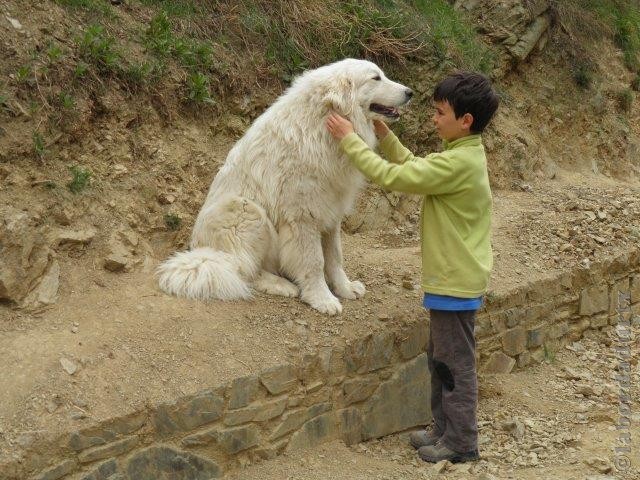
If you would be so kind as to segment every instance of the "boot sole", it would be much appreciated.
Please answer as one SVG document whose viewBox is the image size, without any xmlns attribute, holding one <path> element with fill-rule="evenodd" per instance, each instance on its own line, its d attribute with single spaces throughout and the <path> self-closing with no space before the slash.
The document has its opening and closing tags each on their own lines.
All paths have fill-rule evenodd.
<svg viewBox="0 0 640 480">
<path fill-rule="evenodd" d="M 463 463 L 471 461 L 475 461 L 479 459 L 479 454 L 477 450 L 476 451 L 458 454 L 446 457 L 432 457 L 425 455 L 419 453 L 419 457 L 424 461 L 431 463 L 437 463 L 443 460 L 447 460 L 454 464 L 459 463 Z"/>
</svg>

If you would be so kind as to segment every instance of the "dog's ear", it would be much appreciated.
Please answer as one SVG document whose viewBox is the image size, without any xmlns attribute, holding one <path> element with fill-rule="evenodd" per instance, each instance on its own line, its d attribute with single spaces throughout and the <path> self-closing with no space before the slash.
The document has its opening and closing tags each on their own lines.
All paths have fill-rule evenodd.
<svg viewBox="0 0 640 480">
<path fill-rule="evenodd" d="M 354 108 L 354 104 L 356 100 L 356 91 L 354 83 L 350 78 L 341 78 L 335 80 L 332 84 L 328 85 L 323 100 L 328 109 L 334 110 L 338 113 L 347 116 L 351 114 Z"/>
</svg>

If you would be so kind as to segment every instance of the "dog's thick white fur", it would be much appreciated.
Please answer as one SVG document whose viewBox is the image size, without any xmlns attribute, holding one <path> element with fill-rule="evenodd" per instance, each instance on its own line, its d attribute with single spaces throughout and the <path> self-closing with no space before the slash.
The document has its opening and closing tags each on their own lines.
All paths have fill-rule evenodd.
<svg viewBox="0 0 640 480">
<path fill-rule="evenodd" d="M 325 120 L 331 108 L 351 119 L 357 133 L 373 148 L 376 142 L 372 119 L 398 115 L 395 109 L 378 108 L 401 106 L 409 100 L 411 92 L 406 86 L 388 80 L 378 66 L 365 60 L 346 59 L 302 74 L 282 96 L 258 118 L 231 150 L 211 186 L 205 202 L 195 222 L 189 251 L 176 253 L 158 268 L 160 286 L 165 292 L 195 299 L 232 299 L 249 298 L 253 288 L 268 293 L 300 298 L 318 311 L 329 314 L 341 313 L 342 307 L 336 296 L 348 299 L 360 298 L 366 291 L 362 282 L 349 280 L 343 269 L 340 235 L 341 220 L 351 207 L 365 179 L 339 150 L 338 143 L 326 131 Z M 370 110 L 372 104 L 380 113 Z"/>
</svg>

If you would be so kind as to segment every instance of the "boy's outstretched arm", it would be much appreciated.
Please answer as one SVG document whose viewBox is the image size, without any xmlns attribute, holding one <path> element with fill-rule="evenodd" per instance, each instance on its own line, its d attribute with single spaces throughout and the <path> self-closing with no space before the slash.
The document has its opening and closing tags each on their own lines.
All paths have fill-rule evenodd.
<svg viewBox="0 0 640 480">
<path fill-rule="evenodd" d="M 327 120 L 327 129 L 340 143 L 340 147 L 349 158 L 352 163 L 370 180 L 389 190 L 417 194 L 441 194 L 456 191 L 460 184 L 464 182 L 464 175 L 460 175 L 450 161 L 438 154 L 432 154 L 425 158 L 416 157 L 403 147 L 395 136 L 384 138 L 398 143 L 408 154 L 405 162 L 400 165 L 387 162 L 373 151 L 354 131 L 350 122 L 336 114 L 331 114 Z M 393 144 L 386 149 L 394 148 Z"/>
</svg>

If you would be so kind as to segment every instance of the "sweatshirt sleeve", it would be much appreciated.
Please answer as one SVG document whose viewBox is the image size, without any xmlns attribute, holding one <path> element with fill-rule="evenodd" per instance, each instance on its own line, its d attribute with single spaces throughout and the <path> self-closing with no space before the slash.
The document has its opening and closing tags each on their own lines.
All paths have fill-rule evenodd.
<svg viewBox="0 0 640 480">
<path fill-rule="evenodd" d="M 414 155 L 402 144 L 394 133 L 391 131 L 379 142 L 378 147 L 386 159 L 394 163 L 400 164 L 404 163 Z"/>
<path fill-rule="evenodd" d="M 441 154 L 435 153 L 423 158 L 416 157 L 398 142 L 401 149 L 390 142 L 382 147 L 388 153 L 400 154 L 393 160 L 403 160 L 402 164 L 391 163 L 378 156 L 356 133 L 351 133 L 343 138 L 340 143 L 340 147 L 354 165 L 368 178 L 375 183 L 388 190 L 415 194 L 432 195 L 451 193 L 457 191 L 463 181 L 457 170 L 455 162 Z"/>
</svg>

